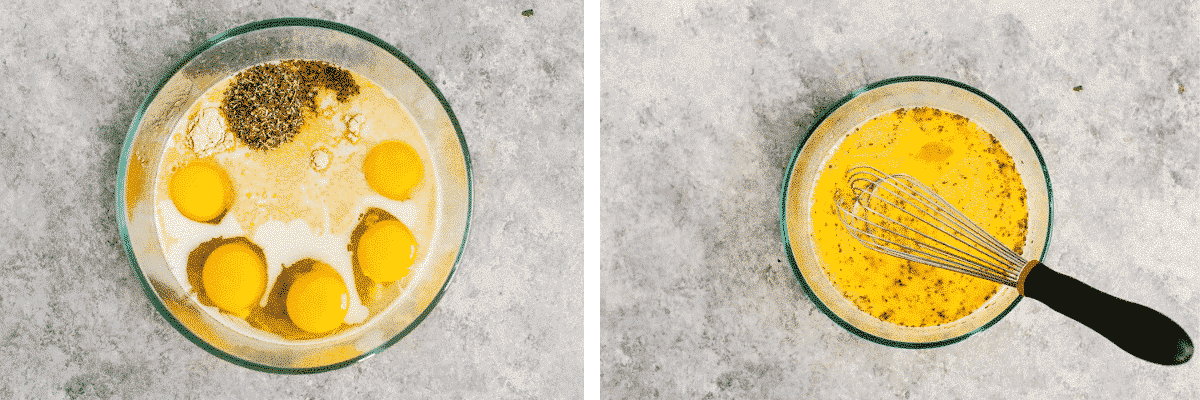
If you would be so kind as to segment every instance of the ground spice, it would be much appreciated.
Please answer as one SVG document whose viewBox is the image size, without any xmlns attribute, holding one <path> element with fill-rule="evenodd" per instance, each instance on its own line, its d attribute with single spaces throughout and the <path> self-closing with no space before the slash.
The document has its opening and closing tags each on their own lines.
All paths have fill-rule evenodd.
<svg viewBox="0 0 1200 400">
<path fill-rule="evenodd" d="M 307 60 L 285 60 L 278 63 L 267 63 L 256 65 L 237 74 L 232 85 L 226 90 L 221 110 L 235 135 L 248 146 L 257 150 L 270 150 L 290 141 L 303 125 L 306 112 L 315 112 L 318 89 L 323 88 L 334 91 L 339 102 L 344 102 L 359 92 L 359 87 L 349 72 L 326 62 Z"/>
</svg>

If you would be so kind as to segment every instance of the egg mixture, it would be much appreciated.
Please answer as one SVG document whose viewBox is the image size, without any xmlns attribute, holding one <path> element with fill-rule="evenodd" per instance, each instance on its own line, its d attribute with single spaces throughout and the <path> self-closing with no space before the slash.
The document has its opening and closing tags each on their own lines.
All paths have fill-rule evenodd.
<svg viewBox="0 0 1200 400">
<path fill-rule="evenodd" d="M 850 193 L 847 170 L 858 165 L 875 167 L 888 174 L 905 173 L 924 183 L 1007 246 L 1020 254 L 1024 246 L 1027 226 L 1026 190 L 1010 156 L 993 136 L 963 116 L 934 108 L 920 107 L 897 109 L 874 117 L 847 135 L 825 160 L 815 188 L 811 216 L 813 227 L 811 236 L 819 259 L 833 285 L 861 310 L 884 321 L 908 327 L 934 326 L 952 322 L 968 315 L 980 307 L 998 291 L 997 283 L 905 260 L 867 249 L 843 227 L 835 208 L 840 193 Z M 898 214 L 901 210 L 893 208 L 887 211 Z M 888 217 L 901 219 L 902 214 Z M 925 232 L 936 237 L 937 232 Z"/>
<path fill-rule="evenodd" d="M 214 85 L 195 103 L 173 129 L 158 167 L 155 196 L 156 218 L 164 253 L 173 273 L 190 296 L 215 318 L 245 334 L 272 341 L 318 339 L 361 325 L 402 295 L 409 282 L 422 271 L 437 221 L 436 176 L 426 165 L 431 156 L 418 127 L 396 98 L 365 77 L 327 63 L 301 60 L 287 60 L 253 66 Z"/>
</svg>

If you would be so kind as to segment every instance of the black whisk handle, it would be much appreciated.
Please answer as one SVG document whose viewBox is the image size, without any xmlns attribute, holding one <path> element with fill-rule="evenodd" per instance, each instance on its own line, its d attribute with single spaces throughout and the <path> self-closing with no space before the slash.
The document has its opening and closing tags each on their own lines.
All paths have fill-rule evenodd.
<svg viewBox="0 0 1200 400">
<path fill-rule="evenodd" d="M 1039 262 L 1029 271 L 1024 283 L 1024 295 L 1038 300 L 1058 312 L 1079 322 L 1100 334 L 1125 351 L 1144 360 L 1163 365 L 1178 365 L 1190 360 L 1194 350 L 1193 343 L 1182 327 L 1164 315 L 1145 306 L 1120 299 L 1096 289 L 1073 278 L 1059 273 Z"/>
</svg>

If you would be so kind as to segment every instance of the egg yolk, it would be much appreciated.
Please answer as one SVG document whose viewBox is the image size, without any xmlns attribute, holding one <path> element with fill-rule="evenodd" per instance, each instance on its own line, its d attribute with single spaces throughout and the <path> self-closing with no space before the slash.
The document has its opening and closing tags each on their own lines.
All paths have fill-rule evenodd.
<svg viewBox="0 0 1200 400">
<path fill-rule="evenodd" d="M 292 322 L 302 330 L 312 333 L 324 333 L 332 330 L 341 325 L 348 311 L 349 300 L 347 288 L 339 275 L 328 265 L 318 263 L 314 270 L 298 277 L 288 290 L 286 298 L 286 312 Z"/>
<path fill-rule="evenodd" d="M 199 222 L 210 222 L 220 217 L 229 209 L 234 197 L 232 183 L 228 175 L 214 161 L 198 160 L 190 163 L 178 170 L 171 178 L 169 185 L 169 196 L 180 213 L 189 219 Z"/>
<path fill-rule="evenodd" d="M 407 274 L 416 257 L 417 247 L 416 239 L 409 229 L 401 222 L 397 220 L 386 220 L 373 225 L 364 232 L 359 241 L 356 254 L 360 267 L 364 275 L 378 283 L 386 283 L 395 281 L 402 278 Z"/>
<path fill-rule="evenodd" d="M 373 190 L 390 199 L 401 201 L 409 199 L 413 189 L 422 181 L 424 174 L 424 167 L 418 154 L 411 146 L 402 141 L 387 141 L 373 147 L 365 158 L 363 168 L 364 175 L 368 184 Z"/>
<path fill-rule="evenodd" d="M 225 311 L 243 317 L 248 315 L 250 307 L 261 299 L 265 291 L 267 278 L 265 264 L 259 255 L 245 243 L 233 242 L 222 245 L 213 251 L 206 259 L 202 269 L 201 275 L 204 292 L 214 305 Z"/>
</svg>

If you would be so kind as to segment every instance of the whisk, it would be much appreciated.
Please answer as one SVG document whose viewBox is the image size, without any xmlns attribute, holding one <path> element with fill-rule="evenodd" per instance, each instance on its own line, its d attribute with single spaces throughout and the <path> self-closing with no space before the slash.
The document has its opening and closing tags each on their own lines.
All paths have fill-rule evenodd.
<svg viewBox="0 0 1200 400">
<path fill-rule="evenodd" d="M 1144 360 L 1165 365 L 1178 365 L 1189 360 L 1194 351 L 1191 339 L 1177 323 L 1153 309 L 1117 298 L 1049 268 L 1038 260 L 1027 260 L 1005 245 L 928 187 L 907 174 L 886 174 L 871 166 L 858 166 L 849 170 L 850 193 L 838 193 L 837 206 L 842 225 L 866 247 L 899 258 L 988 280 L 1016 288 L 1019 294 L 1036 299 L 1058 312 L 1079 322 L 1100 334 L 1125 351 Z"/>
</svg>

